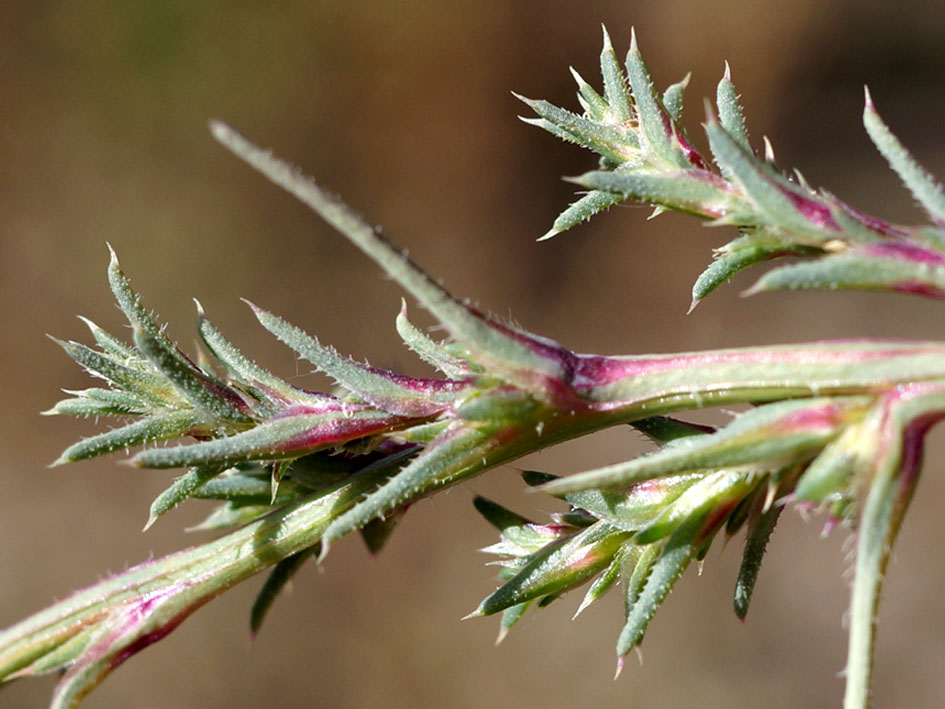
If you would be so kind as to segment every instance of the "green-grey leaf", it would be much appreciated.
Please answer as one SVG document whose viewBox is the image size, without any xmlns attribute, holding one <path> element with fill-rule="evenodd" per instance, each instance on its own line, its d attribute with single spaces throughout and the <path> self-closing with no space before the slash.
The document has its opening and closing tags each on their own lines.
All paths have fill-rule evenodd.
<svg viewBox="0 0 945 709">
<path fill-rule="evenodd" d="M 635 535 L 634 542 L 638 544 L 645 544 L 653 542 L 670 534 L 687 520 L 696 517 L 704 517 L 713 509 L 725 510 L 734 508 L 736 504 L 753 490 L 761 474 L 753 471 L 729 470 L 724 469 L 707 475 L 685 488 L 679 496 L 665 507 L 658 515 Z"/>
<path fill-rule="evenodd" d="M 701 517 L 693 517 L 677 528 L 665 543 L 655 561 L 642 570 L 649 572 L 635 583 L 631 576 L 631 587 L 640 587 L 638 595 L 629 605 L 626 623 L 620 634 L 617 644 L 617 653 L 620 658 L 640 644 L 650 622 L 674 584 L 678 580 L 698 551 L 694 544 L 694 540 L 700 531 L 703 521 Z M 645 561 L 651 562 L 652 554 L 643 556 L 637 566 Z"/>
<path fill-rule="evenodd" d="M 138 293 L 132 289 L 129 280 L 120 267 L 115 251 L 108 245 L 110 256 L 110 261 L 107 272 L 110 286 L 120 308 L 126 316 L 129 322 L 134 328 L 146 331 L 157 347 L 166 352 L 168 356 L 176 358 L 180 367 L 194 367 L 191 363 L 167 336 L 162 327 L 159 326 L 150 313 L 144 306 Z"/>
<path fill-rule="evenodd" d="M 723 129 L 747 152 L 752 152 L 742 108 L 739 102 L 737 93 L 731 79 L 730 68 L 726 61 L 724 75 L 717 88 L 717 104 L 719 112 L 719 121 Z"/>
<path fill-rule="evenodd" d="M 915 161 L 909 152 L 883 122 L 875 108 L 867 88 L 865 94 L 866 98 L 863 118 L 864 126 L 877 148 L 913 195 L 939 227 L 945 229 L 945 191 L 925 169 Z"/>
<path fill-rule="evenodd" d="M 145 531 L 161 516 L 175 507 L 181 502 L 191 496 L 195 491 L 222 471 L 221 466 L 199 466 L 193 468 L 173 482 L 171 486 L 159 495 L 153 502 L 150 508 L 149 519 L 145 527 Z"/>
<path fill-rule="evenodd" d="M 701 179 L 688 171 L 677 171 L 645 172 L 638 170 L 617 170 L 613 171 L 593 171 L 568 180 L 587 188 L 619 194 L 623 199 L 632 198 L 638 201 L 661 205 L 676 210 L 703 217 L 722 212 L 728 208 L 733 198 L 720 183 L 707 179 Z"/>
<path fill-rule="evenodd" d="M 664 93 L 662 100 L 663 105 L 673 122 L 678 124 L 682 118 L 684 96 L 684 92 L 688 85 L 692 74 L 687 74 L 682 80 L 669 86 Z"/>
<path fill-rule="evenodd" d="M 766 291 L 808 289 L 851 289 L 860 290 L 916 292 L 945 299 L 945 266 L 885 256 L 854 247 L 845 251 L 810 261 L 783 266 L 770 271 L 760 278 L 745 294 L 751 295 Z"/>
<path fill-rule="evenodd" d="M 563 140 L 577 144 L 596 152 L 618 165 L 633 159 L 637 154 L 637 140 L 632 132 L 619 123 L 612 124 L 594 121 L 556 106 L 548 101 L 531 99 L 515 94 L 517 98 L 527 104 L 541 118 L 535 119 L 522 119 L 527 123 L 541 128 Z"/>
<path fill-rule="evenodd" d="M 615 491 L 603 489 L 591 489 L 579 492 L 573 492 L 561 495 L 562 499 L 623 530 L 636 532 L 653 522 L 670 505 L 688 489 L 704 477 L 703 473 L 690 473 L 679 475 L 665 476 L 657 480 L 647 481 L 631 487 L 629 491 Z"/>
<path fill-rule="evenodd" d="M 536 552 L 514 577 L 481 602 L 474 615 L 490 615 L 515 605 L 551 594 L 558 594 L 577 585 L 608 566 L 621 544 L 631 535 L 602 522 L 598 522 L 572 536 L 546 546 L 543 550 Z"/>
<path fill-rule="evenodd" d="M 291 460 L 306 452 L 310 452 L 329 446 L 338 445 L 339 441 L 316 441 L 309 447 L 299 446 L 294 440 L 313 429 L 338 419 L 338 412 L 297 414 L 267 421 L 246 431 L 189 445 L 149 449 L 141 452 L 132 459 L 132 463 L 140 467 L 165 468 L 218 464 L 228 466 L 243 462 L 263 459 L 268 460 Z M 360 418 L 385 420 L 390 417 L 383 412 L 361 411 L 354 414 Z"/>
<path fill-rule="evenodd" d="M 820 252 L 811 248 L 777 241 L 758 241 L 753 234 L 735 240 L 717 254 L 714 260 L 699 276 L 692 288 L 692 296 L 694 303 L 702 300 L 720 285 L 741 271 L 753 265 L 776 257 L 793 253 L 807 255 Z"/>
<path fill-rule="evenodd" d="M 324 402 L 325 398 L 296 388 L 249 359 L 238 350 L 216 327 L 206 316 L 198 301 L 198 331 L 209 350 L 227 369 L 235 377 L 241 382 L 254 388 L 262 387 L 264 393 L 277 396 L 285 403 L 305 403 L 316 404 Z"/>
<path fill-rule="evenodd" d="M 755 205 L 766 217 L 769 223 L 781 229 L 792 232 L 800 239 L 807 239 L 810 245 L 817 245 L 837 236 L 835 231 L 829 231 L 805 216 L 788 195 L 792 194 L 807 203 L 813 202 L 815 198 L 776 173 L 772 168 L 743 147 L 724 129 L 716 121 L 708 121 L 705 126 L 711 150 L 720 168 L 744 189 Z"/>
<path fill-rule="evenodd" d="M 322 537 L 325 546 L 402 504 L 457 481 L 488 466 L 488 462 L 476 448 L 487 437 L 477 430 L 457 428 L 445 432 L 407 465 L 384 484 L 352 508 L 332 521 Z"/>
<path fill-rule="evenodd" d="M 554 481 L 545 486 L 546 491 L 560 493 L 603 487 L 611 488 L 624 486 L 665 475 L 707 469 L 790 460 L 803 460 L 835 437 L 842 426 L 861 414 L 870 401 L 868 397 L 846 397 L 791 400 L 764 405 L 744 413 L 714 434 L 691 438 L 635 459 Z M 801 423 L 809 412 L 813 414 L 809 423 Z"/>
<path fill-rule="evenodd" d="M 471 363 L 453 356 L 442 344 L 438 344 L 417 328 L 408 320 L 406 312 L 406 303 L 402 302 L 401 310 L 396 319 L 396 330 L 406 345 L 423 360 L 442 372 L 449 378 L 460 380 L 475 372 L 479 373 L 482 369 Z"/>
<path fill-rule="evenodd" d="M 545 241 L 562 232 L 567 230 L 616 204 L 627 198 L 623 194 L 598 190 L 592 190 L 573 203 L 556 218 L 551 230 L 538 239 L 538 241 Z"/>
<path fill-rule="evenodd" d="M 605 120 L 609 117 L 610 109 L 605 99 L 588 83 L 583 78 L 572 66 L 569 70 L 578 86 L 579 94 L 579 99 L 584 107 L 588 118 L 597 121 Z"/>
<path fill-rule="evenodd" d="M 119 360 L 131 360 L 139 358 L 137 353 L 130 347 L 105 331 L 91 320 L 82 316 L 78 316 L 81 321 L 88 327 L 96 343 L 107 354 Z"/>
<path fill-rule="evenodd" d="M 626 543 L 620 547 L 607 567 L 594 580 L 586 593 L 573 617 L 575 618 L 579 615 L 591 604 L 602 597 L 621 577 L 627 567 L 635 563 L 641 552 L 642 548 L 631 543 Z"/>
<path fill-rule="evenodd" d="M 86 370 L 101 377 L 119 389 L 132 393 L 151 403 L 161 406 L 165 406 L 182 400 L 167 380 L 154 371 L 145 371 L 135 367 L 131 367 L 106 354 L 101 353 L 79 343 L 62 341 L 50 336 L 52 340 L 62 347 L 70 357 Z"/>
<path fill-rule="evenodd" d="M 637 110 L 639 123 L 646 140 L 647 152 L 652 156 L 671 165 L 686 168 L 691 166 L 688 160 L 674 145 L 671 129 L 667 126 L 668 118 L 655 92 L 649 72 L 638 49 L 635 32 L 631 30 L 631 46 L 626 58 L 627 75 Z"/>
<path fill-rule="evenodd" d="M 155 338 L 148 329 L 136 328 L 134 334 L 136 344 L 141 351 L 190 403 L 196 409 L 217 420 L 246 423 L 252 420 L 242 399 L 222 382 L 204 372 L 185 359 L 181 358 L 176 348 L 169 349 L 165 346 L 166 338 Z"/>
<path fill-rule="evenodd" d="M 634 119 L 630 91 L 625 77 L 621 68 L 606 28 L 602 26 L 603 38 L 603 46 L 600 56 L 600 64 L 604 87 L 604 97 L 614 117 L 617 122 L 625 122 Z"/>
<path fill-rule="evenodd" d="M 157 414 L 82 440 L 67 448 L 54 465 L 86 459 L 147 443 L 185 436 L 192 430 L 204 427 L 203 417 L 192 411 L 172 411 L 168 413 Z"/>
<path fill-rule="evenodd" d="M 763 512 L 750 523 L 744 548 L 742 560 L 736 582 L 733 603 L 735 612 L 738 618 L 742 619 L 746 617 L 762 561 L 764 557 L 769 539 L 784 508 L 782 505 L 774 505 L 769 509 Z"/>
<path fill-rule="evenodd" d="M 279 594 L 290 581 L 294 575 L 313 554 L 317 554 L 320 545 L 316 544 L 314 547 L 296 553 L 280 561 L 274 566 L 257 596 L 251 609 L 250 618 L 250 628 L 253 638 L 257 635 L 272 605 Z"/>
<path fill-rule="evenodd" d="M 222 123 L 213 122 L 210 127 L 214 137 L 235 154 L 311 208 L 378 264 L 396 282 L 428 309 L 461 344 L 468 349 L 475 360 L 490 366 L 513 383 L 518 382 L 525 386 L 533 386 L 535 373 L 555 377 L 561 374 L 560 362 L 542 355 L 498 328 L 454 297 L 341 201 L 325 192 L 287 163 L 256 146 Z"/>
</svg>

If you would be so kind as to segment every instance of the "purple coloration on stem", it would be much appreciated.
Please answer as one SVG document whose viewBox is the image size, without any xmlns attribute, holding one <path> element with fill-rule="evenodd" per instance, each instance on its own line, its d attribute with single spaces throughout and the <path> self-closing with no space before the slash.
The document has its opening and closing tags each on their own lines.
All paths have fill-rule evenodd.
<svg viewBox="0 0 945 709">
<path fill-rule="evenodd" d="M 945 299 L 945 290 L 935 287 L 923 282 L 913 281 L 902 281 L 889 286 L 890 290 L 904 294 L 917 295 L 938 299 Z"/>
<path fill-rule="evenodd" d="M 620 357 L 589 355 L 577 355 L 578 362 L 573 381 L 575 388 L 580 390 L 613 383 L 631 377 L 643 376 L 661 371 L 692 369 L 723 364 L 760 364 L 801 363 L 813 366 L 826 363 L 846 363 L 901 356 L 925 351 L 904 343 L 899 347 L 884 349 L 859 350 L 854 347 L 841 349 L 827 349 L 832 345 L 854 345 L 865 340 L 851 339 L 821 342 L 822 347 L 812 348 L 804 345 L 779 347 L 762 350 L 725 350 L 688 354 L 658 356 Z"/>
<path fill-rule="evenodd" d="M 890 224 L 880 219 L 870 215 L 850 205 L 835 198 L 831 195 L 825 195 L 825 198 L 829 200 L 831 204 L 841 209 L 848 215 L 861 224 L 880 235 L 891 238 L 910 238 L 909 231 L 904 228 Z"/>
<path fill-rule="evenodd" d="M 820 202 L 803 196 L 791 190 L 779 187 L 780 191 L 789 198 L 797 210 L 810 222 L 823 229 L 837 232 L 841 231 L 832 216 L 829 208 Z"/>
<path fill-rule="evenodd" d="M 450 393 L 459 391 L 466 387 L 466 382 L 444 379 L 435 379 L 407 376 L 366 364 L 358 364 L 360 368 L 383 377 L 403 388 L 416 393 L 426 395 L 433 395 L 443 393 Z M 429 401 L 426 405 L 429 409 L 436 407 L 437 411 L 446 409 L 448 404 L 438 404 Z"/>
<path fill-rule="evenodd" d="M 329 446 L 340 445 L 356 439 L 381 433 L 402 425 L 407 419 L 398 415 L 381 418 L 373 417 L 369 418 L 343 417 L 314 426 L 302 433 L 279 443 L 273 446 L 273 452 L 286 453 L 297 451 L 301 453 Z"/>
<path fill-rule="evenodd" d="M 848 417 L 849 409 L 832 402 L 828 402 L 817 406 L 811 406 L 783 417 L 778 424 L 778 433 L 785 433 L 803 431 L 825 430 L 830 431 L 835 429 L 846 421 Z"/>
<path fill-rule="evenodd" d="M 863 247 L 863 251 L 868 255 L 883 258 L 894 259 L 913 262 L 934 267 L 945 267 L 945 255 L 941 252 L 913 243 L 909 243 L 902 241 L 886 242 L 869 244 Z"/>
<path fill-rule="evenodd" d="M 215 598 L 217 594 L 201 597 L 196 603 L 177 614 L 159 627 L 139 637 L 120 652 L 110 661 L 109 672 L 137 653 L 167 636 L 174 630 L 191 614 L 207 602 Z M 139 625 L 147 621 L 154 611 L 154 607 L 176 591 L 164 591 L 159 594 L 134 603 L 128 612 L 128 624 L 119 632 L 134 631 L 134 626 Z"/>
</svg>

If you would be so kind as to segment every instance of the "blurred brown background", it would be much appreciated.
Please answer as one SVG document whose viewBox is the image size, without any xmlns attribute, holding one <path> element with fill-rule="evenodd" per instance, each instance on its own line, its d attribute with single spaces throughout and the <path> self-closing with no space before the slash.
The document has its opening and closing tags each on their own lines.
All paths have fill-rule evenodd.
<svg viewBox="0 0 945 709">
<path fill-rule="evenodd" d="M 596 83 L 601 21 L 607 24 L 622 55 L 632 26 L 661 88 L 693 69 L 685 122 L 698 140 L 702 106 L 729 59 L 755 141 L 769 134 L 781 163 L 871 212 L 906 223 L 923 218 L 871 148 L 860 124 L 863 83 L 869 83 L 884 118 L 930 169 L 945 175 L 944 15 L 938 2 L 825 1 L 431 2 L 211 2 L 120 0 L 61 2 L 7 0 L 0 11 L 0 283 L 3 424 L 0 428 L 0 626 L 7 625 L 106 572 L 201 540 L 179 532 L 207 512 L 194 502 L 140 534 L 151 498 L 168 484 L 168 473 L 131 470 L 109 459 L 46 470 L 63 446 L 98 429 L 93 422 L 39 418 L 65 388 L 85 387 L 87 380 L 44 334 L 87 340 L 78 312 L 115 331 L 124 326 L 105 285 L 106 239 L 115 247 L 135 284 L 185 345 L 193 339 L 193 295 L 230 337 L 279 373 L 305 375 L 238 300 L 246 296 L 346 351 L 385 366 L 420 372 L 392 329 L 401 294 L 352 247 L 213 143 L 204 124 L 217 116 L 302 165 L 370 217 L 456 293 L 579 350 L 611 353 L 683 350 L 846 336 L 938 337 L 941 306 L 902 296 L 803 294 L 738 298 L 752 276 L 737 279 L 686 317 L 689 287 L 715 247 L 731 237 L 672 214 L 647 223 L 648 210 L 624 207 L 545 244 L 533 243 L 573 195 L 559 177 L 591 168 L 594 158 L 514 119 L 525 111 L 509 90 L 576 108 L 568 64 Z M 550 707 L 839 707 L 849 560 L 843 531 L 822 541 L 820 519 L 806 523 L 791 513 L 774 538 L 748 622 L 740 625 L 729 610 L 740 541 L 711 553 L 703 575 L 687 574 L 649 630 L 644 668 L 631 661 L 620 682 L 611 681 L 621 608 L 616 593 L 570 624 L 579 593 L 536 615 L 495 649 L 495 619 L 460 621 L 494 585 L 494 572 L 474 550 L 494 540 L 470 504 L 473 491 L 488 494 L 524 512 L 547 502 L 522 495 L 515 472 L 503 469 L 416 507 L 376 560 L 353 541 L 337 545 L 323 567 L 304 569 L 250 650 L 246 621 L 258 581 L 237 588 L 196 614 L 168 639 L 127 663 L 87 701 L 91 707 L 545 706 Z M 902 533 L 882 609 L 876 682 L 877 706 L 934 706 L 945 689 L 941 549 L 941 432 L 931 440 L 927 474 Z M 548 452 L 526 464 L 564 474 L 618 460 L 640 444 L 622 429 Z M 50 678 L 15 683 L 0 694 L 3 707 L 42 707 L 53 685 Z"/>
</svg>

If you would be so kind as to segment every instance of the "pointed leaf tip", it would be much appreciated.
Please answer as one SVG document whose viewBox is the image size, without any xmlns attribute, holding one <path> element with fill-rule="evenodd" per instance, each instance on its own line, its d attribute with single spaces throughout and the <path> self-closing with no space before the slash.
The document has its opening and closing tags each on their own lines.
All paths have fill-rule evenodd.
<svg viewBox="0 0 945 709">
<path fill-rule="evenodd" d="M 605 24 L 601 23 L 602 34 L 603 38 L 603 47 L 605 50 L 613 48 L 612 42 L 608 31 Z"/>
<path fill-rule="evenodd" d="M 617 657 L 617 661 L 615 673 L 613 677 L 614 681 L 618 680 L 622 672 L 625 665 L 626 658 L 625 654 Z"/>
</svg>

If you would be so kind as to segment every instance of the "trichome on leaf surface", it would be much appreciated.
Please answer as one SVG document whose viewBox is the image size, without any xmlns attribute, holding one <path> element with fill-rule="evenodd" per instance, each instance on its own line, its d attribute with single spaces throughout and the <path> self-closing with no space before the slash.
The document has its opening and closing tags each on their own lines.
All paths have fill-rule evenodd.
<svg viewBox="0 0 945 709">
<path fill-rule="evenodd" d="M 622 587 L 626 614 L 617 641 L 618 664 L 641 643 L 651 618 L 690 562 L 703 559 L 715 538 L 746 531 L 744 554 L 735 589 L 735 612 L 745 617 L 769 536 L 786 506 L 816 507 L 854 532 L 856 543 L 845 704 L 850 709 L 869 705 L 875 618 L 889 553 L 918 479 L 924 434 L 945 412 L 945 342 L 854 340 L 658 355 L 605 356 L 581 354 L 487 315 L 453 296 L 347 206 L 283 161 L 216 121 L 210 131 L 231 152 L 309 206 L 373 260 L 438 321 L 448 336 L 439 342 L 411 324 L 404 308 L 395 323 L 399 336 L 438 373 L 428 378 L 404 376 L 349 359 L 261 307 L 250 305 L 261 326 L 339 384 L 334 395 L 300 389 L 248 359 L 212 324 L 198 304 L 198 328 L 205 350 L 191 358 L 169 340 L 111 254 L 108 282 L 133 331 L 133 344 L 122 342 L 86 320 L 95 345 L 59 341 L 69 356 L 108 385 L 70 393 L 48 413 L 118 417 L 120 425 L 68 447 L 56 463 L 72 462 L 143 445 L 130 463 L 140 467 L 184 470 L 151 505 L 148 527 L 188 497 L 221 502 L 199 528 L 222 533 L 215 540 L 128 569 L 75 593 L 0 633 L 0 681 L 61 670 L 51 706 L 72 708 L 119 664 L 176 628 L 189 614 L 228 588 L 262 571 L 270 570 L 251 612 L 251 632 L 256 633 L 273 599 L 305 560 L 324 557 L 333 541 L 357 531 L 372 551 L 380 550 L 400 519 L 415 501 L 531 452 L 607 427 L 631 424 L 657 444 L 655 452 L 563 478 L 527 470 L 524 483 L 568 503 L 569 511 L 537 523 L 480 496 L 474 506 L 499 531 L 500 541 L 486 550 L 501 557 L 500 585 L 471 615 L 501 614 L 500 638 L 528 611 L 588 583 L 579 611 L 614 587 Z M 945 194 L 882 123 L 867 93 L 864 123 L 871 138 L 930 217 L 931 226 L 899 227 L 866 215 L 776 166 L 771 145 L 752 146 L 727 66 L 705 122 L 710 156 L 700 155 L 681 124 L 685 79 L 658 94 L 633 39 L 623 68 L 605 31 L 601 56 L 602 94 L 575 73 L 582 114 L 523 97 L 538 117 L 525 120 L 600 154 L 600 168 L 573 180 L 589 191 L 560 215 L 546 239 L 625 199 L 688 213 L 737 230 L 693 287 L 693 306 L 742 268 L 790 254 L 801 259 L 768 272 L 750 289 L 851 288 L 945 297 Z M 736 402 L 750 407 L 717 429 L 673 417 L 680 412 Z"/>
</svg>

